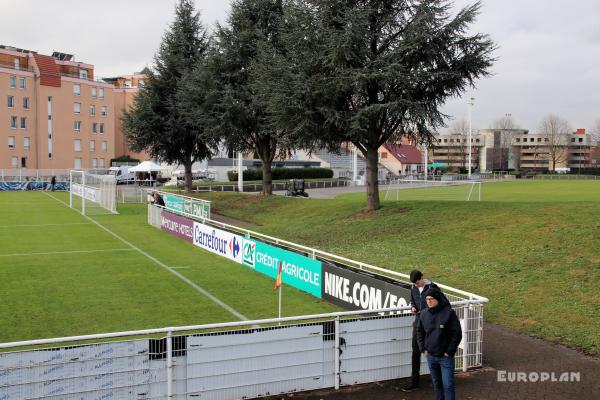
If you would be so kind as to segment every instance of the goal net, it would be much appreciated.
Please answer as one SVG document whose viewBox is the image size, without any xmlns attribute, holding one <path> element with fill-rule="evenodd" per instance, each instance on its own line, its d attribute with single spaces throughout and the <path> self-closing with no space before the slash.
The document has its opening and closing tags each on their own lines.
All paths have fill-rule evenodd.
<svg viewBox="0 0 600 400">
<path fill-rule="evenodd" d="M 384 201 L 416 200 L 421 201 L 481 201 L 481 181 L 455 180 L 457 181 L 434 181 L 397 179 L 390 182 L 385 189 Z"/>
<path fill-rule="evenodd" d="M 91 174 L 84 171 L 76 170 L 70 170 L 70 207 L 76 209 L 84 215 L 117 214 L 116 205 L 116 182 L 114 176 L 110 175 L 103 175 Z"/>
</svg>

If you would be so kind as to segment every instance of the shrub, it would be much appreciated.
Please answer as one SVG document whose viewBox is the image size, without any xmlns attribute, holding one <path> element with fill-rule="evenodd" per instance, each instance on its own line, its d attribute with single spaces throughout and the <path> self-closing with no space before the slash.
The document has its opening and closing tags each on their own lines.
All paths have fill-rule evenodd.
<svg viewBox="0 0 600 400">
<path fill-rule="evenodd" d="M 272 180 L 293 179 L 308 179 L 331 178 L 333 177 L 333 170 L 325 168 L 272 168 Z M 246 181 L 255 181 L 262 180 L 262 169 L 248 169 L 243 172 L 243 179 Z M 237 171 L 228 171 L 228 177 L 229 181 L 237 181 L 238 177 Z"/>
</svg>

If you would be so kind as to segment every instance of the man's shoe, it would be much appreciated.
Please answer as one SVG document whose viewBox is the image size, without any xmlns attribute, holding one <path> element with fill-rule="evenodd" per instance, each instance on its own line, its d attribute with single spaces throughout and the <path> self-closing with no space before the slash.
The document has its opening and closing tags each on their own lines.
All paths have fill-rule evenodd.
<svg viewBox="0 0 600 400">
<path fill-rule="evenodd" d="M 417 390 L 419 388 L 418 386 L 413 384 L 409 384 L 409 385 L 403 387 L 400 389 L 404 392 L 411 392 Z"/>
</svg>

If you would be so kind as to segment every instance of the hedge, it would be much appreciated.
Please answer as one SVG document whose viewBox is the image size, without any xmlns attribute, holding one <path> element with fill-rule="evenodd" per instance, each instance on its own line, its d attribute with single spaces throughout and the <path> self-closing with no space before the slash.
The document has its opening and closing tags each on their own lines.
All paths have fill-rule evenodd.
<svg viewBox="0 0 600 400">
<path fill-rule="evenodd" d="M 272 168 L 272 180 L 291 179 L 309 179 L 328 178 L 332 178 L 334 174 L 333 170 L 325 168 Z M 248 169 L 243 171 L 243 179 L 246 181 L 253 181 L 262 180 L 262 169 Z M 238 181 L 238 175 L 236 171 L 228 171 L 228 177 L 229 181 Z"/>
</svg>

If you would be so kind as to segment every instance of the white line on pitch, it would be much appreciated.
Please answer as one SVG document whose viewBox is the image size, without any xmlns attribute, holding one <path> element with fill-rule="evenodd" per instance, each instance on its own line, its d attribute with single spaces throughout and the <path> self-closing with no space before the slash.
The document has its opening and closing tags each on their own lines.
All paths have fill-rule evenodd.
<svg viewBox="0 0 600 400">
<path fill-rule="evenodd" d="M 56 226 L 60 226 L 81 225 L 92 225 L 91 223 L 87 222 L 83 223 L 66 223 L 58 224 L 60 223 L 48 224 L 30 224 L 10 225 L 0 225 L 0 228 L 4 228 L 23 227 L 35 227 Z"/>
<path fill-rule="evenodd" d="M 88 216 L 82 215 L 87 219 L 108 233 L 133 249 L 137 251 L 155 263 L 191 286 L 198 292 L 202 294 L 241 320 L 248 320 L 248 318 L 231 307 L 186 277 L 165 264 L 161 261 L 124 239 L 101 224 Z M 48 193 L 44 193 L 48 196 L 53 198 L 57 201 L 69 207 L 68 204 Z"/>
<path fill-rule="evenodd" d="M 43 255 L 75 254 L 86 253 L 112 252 L 127 251 L 133 251 L 133 249 L 127 248 L 120 248 L 116 249 L 110 249 L 88 250 L 82 250 L 62 251 L 48 252 L 26 253 L 0 254 L 0 257 L 32 256 Z"/>
<path fill-rule="evenodd" d="M 172 266 L 169 268 L 174 269 L 190 269 L 193 267 L 191 266 Z"/>
</svg>

